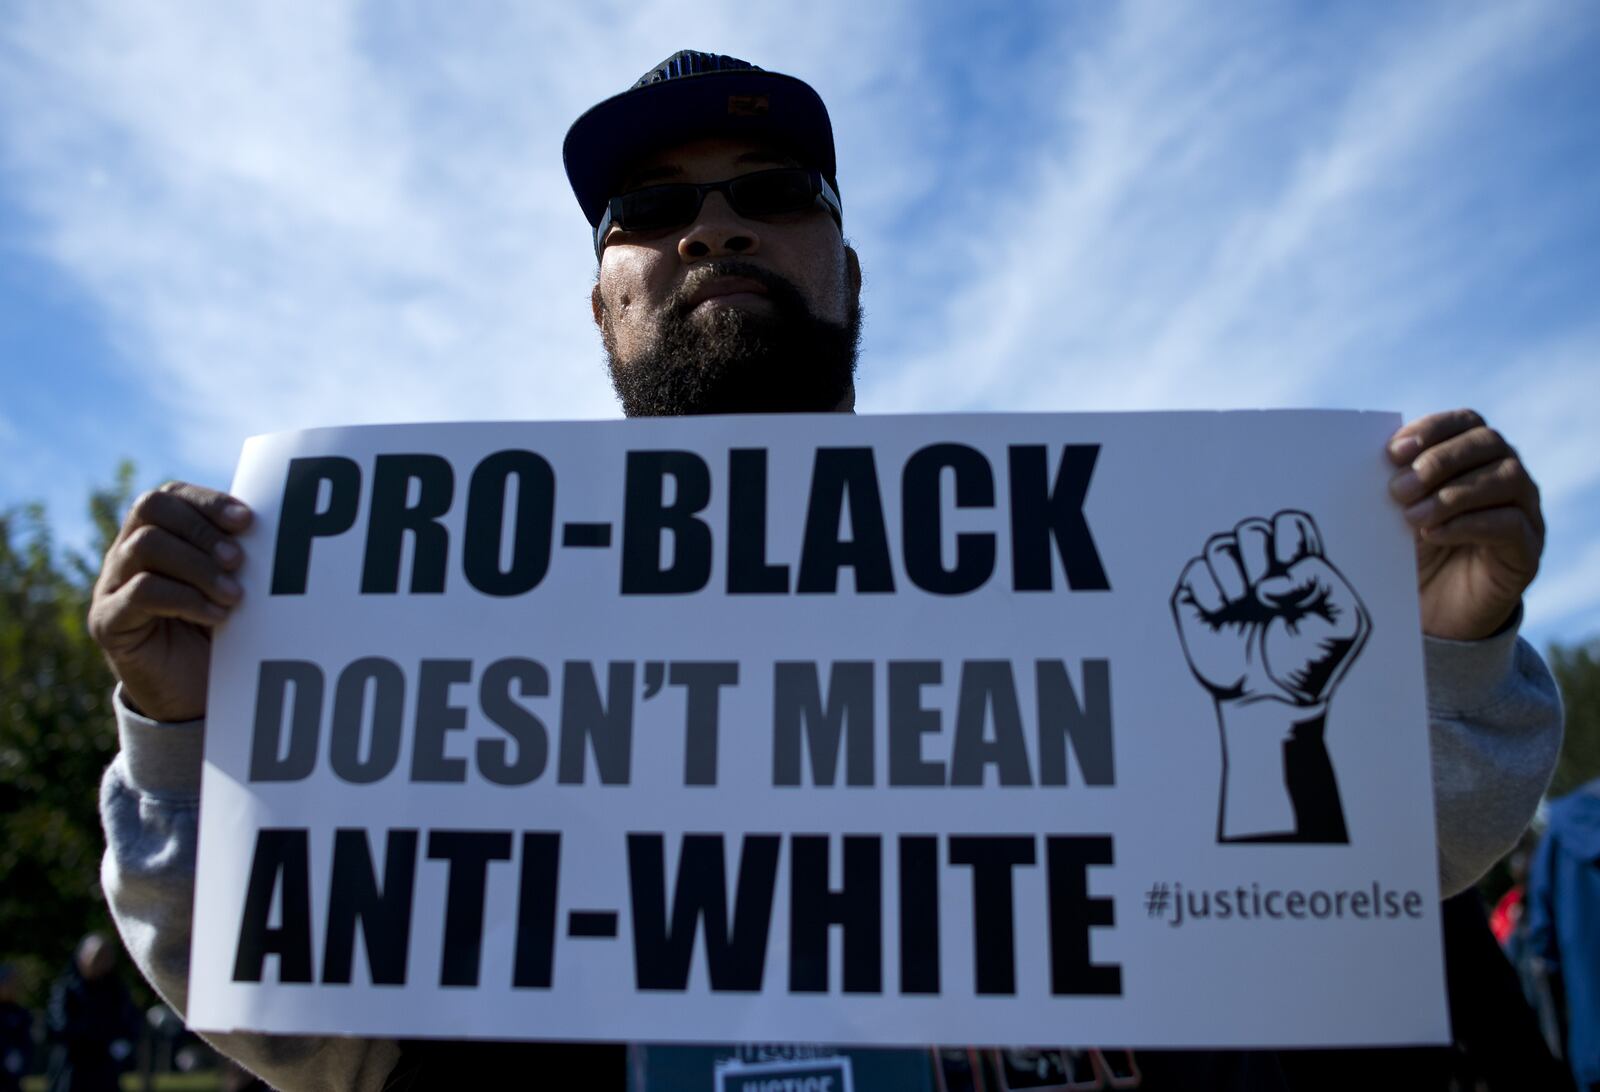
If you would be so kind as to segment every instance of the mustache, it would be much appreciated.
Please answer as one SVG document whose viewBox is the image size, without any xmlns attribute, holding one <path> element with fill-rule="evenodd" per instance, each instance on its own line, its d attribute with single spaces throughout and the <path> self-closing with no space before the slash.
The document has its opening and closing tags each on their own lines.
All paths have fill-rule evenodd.
<svg viewBox="0 0 1600 1092">
<path fill-rule="evenodd" d="M 686 319 L 693 306 L 690 298 L 709 281 L 726 277 L 746 278 L 763 285 L 777 312 L 789 314 L 810 315 L 810 309 L 798 287 L 789 280 L 767 268 L 751 262 L 735 259 L 724 259 L 699 266 L 687 274 L 682 284 L 672 293 L 667 302 L 667 311 L 678 319 Z"/>
</svg>

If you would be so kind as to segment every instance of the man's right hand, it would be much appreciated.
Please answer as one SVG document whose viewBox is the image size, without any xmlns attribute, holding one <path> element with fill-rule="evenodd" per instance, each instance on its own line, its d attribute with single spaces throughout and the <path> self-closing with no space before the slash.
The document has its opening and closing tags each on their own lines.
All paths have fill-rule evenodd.
<svg viewBox="0 0 1600 1092">
<path fill-rule="evenodd" d="M 185 483 L 170 482 L 136 499 L 102 566 L 89 613 L 89 631 L 103 649 L 130 705 L 158 722 L 201 718 L 205 710 L 212 627 L 224 619 L 243 594 L 231 575 L 245 559 L 233 535 L 247 528 L 252 518 L 248 507 L 225 493 Z"/>
</svg>

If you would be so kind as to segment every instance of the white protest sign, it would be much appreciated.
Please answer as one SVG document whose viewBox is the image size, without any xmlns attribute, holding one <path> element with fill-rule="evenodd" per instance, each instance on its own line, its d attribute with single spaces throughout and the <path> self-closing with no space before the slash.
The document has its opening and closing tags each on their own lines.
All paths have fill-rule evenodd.
<svg viewBox="0 0 1600 1092">
<path fill-rule="evenodd" d="M 541 1039 L 1252 1046 L 1444 1041 L 1446 1030 L 1420 634 L 1410 536 L 1384 489 L 1394 414 L 1318 413 L 729 417 L 608 422 L 364 427 L 261 436 L 246 444 L 234 490 L 255 509 L 242 607 L 217 636 L 210 685 L 189 1019 L 201 1029 Z"/>
</svg>

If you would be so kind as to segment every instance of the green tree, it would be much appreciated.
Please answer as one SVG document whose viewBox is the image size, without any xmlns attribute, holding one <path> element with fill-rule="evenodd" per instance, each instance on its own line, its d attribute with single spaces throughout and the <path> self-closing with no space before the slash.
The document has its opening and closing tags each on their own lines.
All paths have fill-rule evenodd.
<svg viewBox="0 0 1600 1092">
<path fill-rule="evenodd" d="M 1553 645 L 1548 649 L 1549 663 L 1561 689 L 1565 708 L 1565 739 L 1549 792 L 1550 797 L 1559 797 L 1600 776 L 1600 638 L 1584 645 L 1570 646 Z"/>
<path fill-rule="evenodd" d="M 87 630 L 86 615 L 99 558 L 114 535 L 134 478 L 131 465 L 123 464 L 112 488 L 94 493 L 89 504 L 98 539 L 93 559 L 57 547 L 40 504 L 0 513 L 0 958 L 19 967 L 25 994 L 37 1002 L 43 984 L 67 961 L 79 936 L 91 929 L 109 926 L 98 878 L 103 842 L 96 813 L 99 777 L 116 750 L 116 731 L 110 703 L 112 676 Z"/>
</svg>

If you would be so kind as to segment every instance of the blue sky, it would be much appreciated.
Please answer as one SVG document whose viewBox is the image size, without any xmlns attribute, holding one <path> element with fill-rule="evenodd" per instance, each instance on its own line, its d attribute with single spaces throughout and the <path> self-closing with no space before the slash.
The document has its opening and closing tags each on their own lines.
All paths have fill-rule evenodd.
<svg viewBox="0 0 1600 1092">
<path fill-rule="evenodd" d="M 593 251 L 560 169 L 559 143 L 571 118 L 680 47 L 725 51 L 812 81 L 834 113 L 847 230 L 867 268 L 860 404 L 865 412 L 1343 406 L 1420 412 L 1475 405 L 1516 443 L 1544 489 L 1551 536 L 1544 571 L 1528 601 L 1530 637 L 1571 641 L 1600 635 L 1600 128 L 1600 6 L 1557 1 L 1386 5 L 1097 3 L 606 3 L 583 5 L 290 2 L 175 4 L 12 0 L 0 33 L 0 504 L 44 499 L 69 538 L 83 534 L 82 499 L 126 455 L 149 484 L 173 476 L 226 484 L 242 438 L 255 432 L 355 421 L 615 415 L 587 305 Z"/>
</svg>

